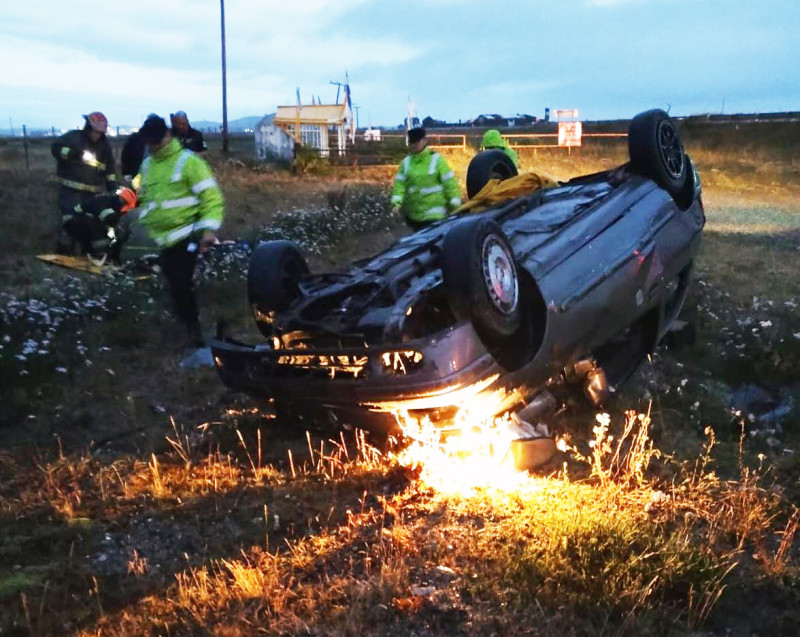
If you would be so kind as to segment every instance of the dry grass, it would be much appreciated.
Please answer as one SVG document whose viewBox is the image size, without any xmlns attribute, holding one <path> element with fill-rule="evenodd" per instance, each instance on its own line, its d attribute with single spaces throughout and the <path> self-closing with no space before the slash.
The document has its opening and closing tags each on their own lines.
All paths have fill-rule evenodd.
<svg viewBox="0 0 800 637">
<path fill-rule="evenodd" d="M 797 511 L 787 517 L 784 501 L 761 486 L 760 471 L 743 467 L 739 480 L 722 481 L 712 472 L 713 440 L 696 464 L 671 465 L 671 479 L 654 478 L 652 463 L 660 461 L 649 437 L 649 417 L 631 412 L 618 426 L 601 418 L 589 455 L 576 453 L 559 474 L 523 478 L 512 491 L 496 487 L 491 479 L 466 493 L 439 492 L 415 478 L 418 474 L 370 446 L 362 435 L 328 441 L 306 436 L 305 450 L 269 466 L 238 432 L 239 453 L 203 455 L 176 426 L 172 453 L 144 461 L 128 460 L 108 464 L 85 457 L 62 457 L 31 467 L 9 461 L 0 509 L 5 520 L 15 519 L 10 535 L 24 546 L 40 519 L 50 511 L 51 565 L 43 570 L 17 553 L 20 574 L 39 573 L 39 580 L 3 580 L 5 587 L 19 586 L 19 593 L 4 593 L 9 606 L 1 625 L 10 630 L 24 615 L 37 634 L 54 634 L 66 623 L 85 636 L 174 633 L 248 635 L 253 633 L 355 635 L 404 634 L 425 628 L 433 634 L 489 634 L 535 624 L 542 635 L 646 634 L 663 625 L 678 635 L 714 622 L 714 607 L 732 582 L 736 591 L 747 581 L 789 581 L 797 575 L 791 546 L 798 522 Z M 189 553 L 163 533 L 191 522 L 204 543 Z M 84 603 L 64 605 L 57 600 L 67 591 Z M 222 529 L 228 524 L 237 528 L 234 542 Z M 68 560 L 57 548 L 71 542 Z M 162 532 L 142 531 L 154 525 Z"/>
</svg>

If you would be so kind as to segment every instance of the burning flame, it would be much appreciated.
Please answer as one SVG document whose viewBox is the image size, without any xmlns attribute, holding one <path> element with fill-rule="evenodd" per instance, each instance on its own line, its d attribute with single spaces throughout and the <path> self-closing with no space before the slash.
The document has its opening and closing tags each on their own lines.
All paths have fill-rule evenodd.
<svg viewBox="0 0 800 637">
<path fill-rule="evenodd" d="M 513 441 L 530 435 L 533 428 L 506 411 L 499 416 L 494 415 L 508 406 L 519 402 L 522 395 L 519 389 L 511 390 L 480 391 L 494 382 L 492 378 L 468 387 L 460 387 L 446 395 L 450 397 L 456 396 L 461 400 L 447 403 L 459 407 L 451 425 L 444 428 L 436 425 L 426 416 L 419 418 L 410 415 L 408 409 L 417 408 L 421 401 L 427 406 L 432 397 L 417 398 L 400 405 L 393 411 L 405 437 L 413 441 L 396 456 L 404 464 L 421 468 L 421 481 L 440 492 L 466 496 L 475 491 L 490 489 L 506 491 L 518 490 L 524 484 L 528 489 L 535 480 L 526 472 L 515 468 L 511 447 Z"/>
</svg>

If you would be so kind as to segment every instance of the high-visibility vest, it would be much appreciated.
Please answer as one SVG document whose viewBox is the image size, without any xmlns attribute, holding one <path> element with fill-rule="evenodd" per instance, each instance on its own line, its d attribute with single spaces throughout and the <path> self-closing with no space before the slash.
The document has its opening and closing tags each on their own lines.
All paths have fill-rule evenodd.
<svg viewBox="0 0 800 637">
<path fill-rule="evenodd" d="M 141 184 L 139 195 L 141 209 L 139 220 L 159 247 L 168 247 L 205 230 L 218 231 L 223 220 L 224 208 L 223 196 L 210 168 L 206 161 L 191 151 L 182 149 L 178 141 L 173 138 L 166 146 L 154 151 L 143 161 L 140 172 Z"/>
<path fill-rule="evenodd" d="M 460 205 L 461 201 L 459 185 L 454 173 L 449 167 L 445 159 L 440 155 L 425 147 L 422 151 L 407 156 L 401 163 L 396 174 L 391 201 L 393 205 L 402 207 L 403 212 L 408 219 L 417 223 L 431 222 L 442 219 Z"/>
</svg>

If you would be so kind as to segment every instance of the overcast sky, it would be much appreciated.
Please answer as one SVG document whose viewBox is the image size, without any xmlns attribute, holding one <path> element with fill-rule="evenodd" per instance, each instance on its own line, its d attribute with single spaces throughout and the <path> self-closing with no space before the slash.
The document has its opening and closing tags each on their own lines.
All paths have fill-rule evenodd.
<svg viewBox="0 0 800 637">
<path fill-rule="evenodd" d="M 626 118 L 651 107 L 671 108 L 672 115 L 800 110 L 800 0 L 405 0 L 226 0 L 228 120 L 274 112 L 277 105 L 295 103 L 297 86 L 304 104 L 317 95 L 325 102 L 335 102 L 337 89 L 330 81 L 344 81 L 347 70 L 360 124 L 395 126 L 403 120 L 410 95 L 420 115 L 457 122 L 483 113 L 544 115 L 544 108 L 578 108 L 582 119 Z M 0 126 L 70 128 L 82 124 L 81 113 L 102 109 L 112 126 L 139 125 L 149 111 L 164 115 L 185 109 L 191 121 L 222 119 L 220 8 L 218 0 L 37 0 L 33 2 L 2 0 L 0 11 Z"/>
</svg>

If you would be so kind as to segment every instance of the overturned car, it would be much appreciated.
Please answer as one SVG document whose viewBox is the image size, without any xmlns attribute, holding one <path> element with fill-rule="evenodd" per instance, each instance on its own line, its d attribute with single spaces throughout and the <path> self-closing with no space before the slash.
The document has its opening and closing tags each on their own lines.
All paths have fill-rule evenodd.
<svg viewBox="0 0 800 637">
<path fill-rule="evenodd" d="M 369 427 L 393 427 L 399 410 L 448 426 L 465 400 L 487 395 L 494 414 L 549 402 L 554 392 L 575 390 L 595 405 L 604 403 L 612 389 L 626 380 L 665 334 L 682 307 L 705 220 L 698 174 L 684 151 L 674 122 L 660 109 L 637 114 L 629 126 L 629 162 L 613 170 L 579 177 L 551 188 L 539 189 L 478 211 L 465 211 L 400 239 L 381 254 L 353 263 L 344 271 L 311 274 L 299 249 L 288 240 L 259 243 L 251 258 L 248 275 L 249 303 L 265 342 L 254 345 L 238 342 L 219 331 L 211 345 L 219 375 L 228 386 L 271 401 L 281 417 Z M 489 180 L 510 178 L 517 172 L 501 151 L 486 151 L 473 158 L 467 177 L 468 195 L 475 196 Z"/>
</svg>

